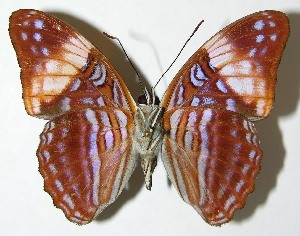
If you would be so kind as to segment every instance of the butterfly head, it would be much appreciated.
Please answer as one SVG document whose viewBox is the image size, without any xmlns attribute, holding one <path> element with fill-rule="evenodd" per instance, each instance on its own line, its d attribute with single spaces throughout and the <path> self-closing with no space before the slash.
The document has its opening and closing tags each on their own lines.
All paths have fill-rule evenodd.
<svg viewBox="0 0 300 236">
<path fill-rule="evenodd" d="M 141 105 L 157 105 L 157 107 L 160 103 L 160 100 L 159 99 L 155 94 L 153 87 L 152 89 L 152 93 L 151 96 L 149 92 L 146 87 L 144 90 L 144 94 L 139 95 L 138 100 L 138 104 Z"/>
</svg>

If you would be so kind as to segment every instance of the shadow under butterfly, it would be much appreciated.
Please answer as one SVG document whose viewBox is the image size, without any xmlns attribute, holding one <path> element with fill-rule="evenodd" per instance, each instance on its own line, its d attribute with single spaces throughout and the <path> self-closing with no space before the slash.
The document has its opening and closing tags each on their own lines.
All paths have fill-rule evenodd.
<svg viewBox="0 0 300 236">
<path fill-rule="evenodd" d="M 255 186 L 255 191 L 250 195 L 244 208 L 236 213 L 233 220 L 240 222 L 244 220 L 253 214 L 259 205 L 265 204 L 267 202 L 269 195 L 274 188 L 276 188 L 278 175 L 283 169 L 286 151 L 279 126 L 279 118 L 293 113 L 297 109 L 299 98 L 299 92 L 300 82 L 299 78 L 300 70 L 298 60 L 300 56 L 300 50 L 298 47 L 300 39 L 300 13 L 295 12 L 287 13 L 289 21 L 291 33 L 286 47 L 283 56 L 278 72 L 279 81 L 277 83 L 276 91 L 277 97 L 275 106 L 271 114 L 266 121 L 260 122 L 256 125 L 261 143 L 264 156 L 262 162 L 261 171 L 257 179 Z M 284 201 L 282 205 L 284 208 Z"/>
<path fill-rule="evenodd" d="M 174 78 L 166 91 L 161 103 L 157 106 L 154 92 L 145 90 L 144 103 L 136 105 L 124 82 L 103 54 L 75 30 L 55 17 L 36 10 L 18 10 L 11 15 L 9 31 L 21 69 L 21 78 L 26 111 L 33 116 L 50 120 L 45 126 L 37 153 L 39 161 L 39 169 L 44 179 L 45 189 L 52 197 L 55 205 L 62 210 L 69 220 L 78 224 L 85 224 L 91 221 L 119 196 L 139 160 L 142 164 L 147 190 L 152 186 L 151 177 L 156 165 L 156 158 L 160 153 L 169 178 L 184 201 L 193 206 L 206 222 L 212 225 L 220 225 L 231 220 L 236 210 L 243 207 L 247 197 L 254 189 L 254 182 L 259 171 L 262 155 L 253 122 L 267 117 L 272 108 L 276 81 L 276 73 L 289 33 L 289 24 L 286 15 L 277 11 L 266 11 L 254 13 L 239 20 L 226 27 L 209 40 L 191 57 Z"/>
</svg>

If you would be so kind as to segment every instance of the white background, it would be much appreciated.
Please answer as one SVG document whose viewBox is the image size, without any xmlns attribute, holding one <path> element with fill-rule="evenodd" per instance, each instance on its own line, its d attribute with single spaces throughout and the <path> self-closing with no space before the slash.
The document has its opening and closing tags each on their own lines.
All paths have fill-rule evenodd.
<svg viewBox="0 0 300 236">
<path fill-rule="evenodd" d="M 101 0 L 69 1 L 63 0 L 41 1 L 36 0 L 26 1 L 16 0 L 14 1 L 1 1 L 0 6 L 0 186 L 0 235 L 49 235 L 53 236 L 68 235 L 144 235 L 223 235 L 300 235 L 300 145 L 299 140 L 300 128 L 299 93 L 300 75 L 300 0 L 271 1 L 251 0 L 222 1 L 218 0 L 204 1 L 154 0 L 150 1 L 132 0 Z M 231 222 L 221 227 L 208 226 L 191 207 L 183 202 L 173 187 L 168 183 L 166 173 L 160 161 L 154 174 L 152 192 L 147 191 L 143 184 L 143 175 L 139 166 L 131 179 L 128 189 L 92 223 L 81 227 L 67 221 L 61 210 L 55 208 L 49 195 L 43 191 L 43 181 L 38 171 L 38 163 L 35 153 L 45 121 L 33 118 L 27 115 L 24 109 L 21 94 L 20 73 L 15 54 L 8 35 L 8 19 L 11 12 L 20 8 L 33 8 L 53 13 L 76 28 L 96 45 L 106 55 L 122 76 L 136 99 L 141 90 L 135 82 L 135 75 L 116 42 L 104 37 L 101 32 L 105 31 L 120 38 L 131 58 L 148 84 L 153 85 L 175 57 L 183 44 L 200 20 L 206 20 L 156 91 L 161 97 L 167 85 L 184 62 L 209 38 L 223 27 L 237 19 L 259 10 L 272 9 L 284 11 L 290 19 L 291 33 L 278 73 L 278 84 L 276 90 L 276 100 L 273 111 L 268 119 L 259 122 L 257 126 L 264 154 L 261 171 L 256 183 L 256 190 L 249 197 L 245 208 L 238 211 Z"/>
</svg>

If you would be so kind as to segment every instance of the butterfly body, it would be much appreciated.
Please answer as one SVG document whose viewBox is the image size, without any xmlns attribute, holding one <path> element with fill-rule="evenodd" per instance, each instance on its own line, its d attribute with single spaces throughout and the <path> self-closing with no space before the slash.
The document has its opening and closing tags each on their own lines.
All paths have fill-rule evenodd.
<svg viewBox="0 0 300 236">
<path fill-rule="evenodd" d="M 135 148 L 137 152 L 140 157 L 141 163 L 145 176 L 145 181 L 146 187 L 149 191 L 151 189 L 152 183 L 151 177 L 157 162 L 157 157 L 161 149 L 161 145 L 163 137 L 163 129 L 162 125 L 163 109 L 159 105 L 155 105 L 154 102 L 150 105 L 148 101 L 148 104 L 140 104 L 134 117 L 135 125 L 135 130 L 133 138 L 135 141 Z"/>
<path fill-rule="evenodd" d="M 145 89 L 145 96 L 138 99 L 140 104 L 136 104 L 121 77 L 101 52 L 74 29 L 58 19 L 41 11 L 31 10 L 18 10 L 11 15 L 9 31 L 21 70 L 21 80 L 23 88 L 23 98 L 26 110 L 29 115 L 49 120 L 40 136 L 40 144 L 37 151 L 40 172 L 44 179 L 44 188 L 51 196 L 55 205 L 62 210 L 69 220 L 78 224 L 89 223 L 119 196 L 140 160 L 144 172 L 146 188 L 151 189 L 152 184 L 151 177 L 160 153 L 169 178 L 183 200 L 190 205 L 211 225 L 220 225 L 231 220 L 236 210 L 243 207 L 247 197 L 254 189 L 254 184 L 260 168 L 262 153 L 253 121 L 263 119 L 269 115 L 273 105 L 276 79 L 276 73 L 289 32 L 288 20 L 285 14 L 277 11 L 262 11 L 247 16 L 227 26 L 209 40 L 191 57 L 177 74 L 167 89 L 161 103 L 157 102 L 154 91 L 150 94 Z"/>
</svg>

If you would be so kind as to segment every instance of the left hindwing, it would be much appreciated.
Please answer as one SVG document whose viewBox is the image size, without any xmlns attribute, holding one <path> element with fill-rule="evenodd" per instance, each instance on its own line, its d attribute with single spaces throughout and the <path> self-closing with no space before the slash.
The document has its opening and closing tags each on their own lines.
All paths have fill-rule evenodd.
<svg viewBox="0 0 300 236">
<path fill-rule="evenodd" d="M 41 142 L 37 151 L 37 155 L 39 160 L 39 169 L 44 179 L 44 189 L 52 196 L 54 204 L 59 208 L 62 209 L 66 217 L 71 221 L 80 224 L 88 223 L 116 199 L 123 189 L 135 167 L 137 159 L 132 147 L 133 143 L 132 137 L 133 133 L 134 125 L 130 112 L 124 109 L 116 109 L 104 108 L 92 109 L 90 108 L 78 111 L 70 112 L 53 119 L 46 124 L 44 130 L 41 135 Z"/>
</svg>

